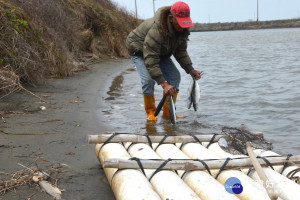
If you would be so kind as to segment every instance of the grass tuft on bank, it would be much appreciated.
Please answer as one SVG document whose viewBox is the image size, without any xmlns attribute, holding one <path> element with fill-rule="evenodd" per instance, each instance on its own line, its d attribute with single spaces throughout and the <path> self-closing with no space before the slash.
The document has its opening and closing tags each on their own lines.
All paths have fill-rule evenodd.
<svg viewBox="0 0 300 200">
<path fill-rule="evenodd" d="M 17 89 L 18 84 L 28 84 L 45 83 L 48 77 L 55 77 L 59 78 L 68 76 L 72 74 L 72 69 L 80 62 L 101 60 L 113 57 L 128 57 L 125 45 L 125 41 L 128 34 L 131 30 L 137 26 L 139 22 L 135 19 L 134 15 L 119 7 L 109 0 L 44 0 L 40 1 L 32 0 L 0 0 L 0 92 L 6 94 Z"/>
</svg>

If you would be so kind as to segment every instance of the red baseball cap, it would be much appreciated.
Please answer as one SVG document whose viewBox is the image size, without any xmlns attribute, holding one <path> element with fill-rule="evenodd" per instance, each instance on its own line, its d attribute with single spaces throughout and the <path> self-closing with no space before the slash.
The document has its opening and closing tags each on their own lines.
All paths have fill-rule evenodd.
<svg viewBox="0 0 300 200">
<path fill-rule="evenodd" d="M 171 8 L 171 13 L 175 16 L 178 23 L 182 28 L 188 28 L 193 26 L 192 19 L 191 21 L 190 14 L 190 10 L 189 6 L 186 3 L 179 1 L 175 3 L 174 3 Z"/>
</svg>

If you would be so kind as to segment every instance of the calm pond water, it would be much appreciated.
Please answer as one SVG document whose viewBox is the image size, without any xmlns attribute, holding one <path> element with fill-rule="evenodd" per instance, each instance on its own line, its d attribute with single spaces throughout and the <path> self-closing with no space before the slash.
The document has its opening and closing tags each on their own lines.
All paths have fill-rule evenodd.
<svg viewBox="0 0 300 200">
<path fill-rule="evenodd" d="M 212 133 L 220 133 L 221 127 L 225 126 L 238 127 L 245 127 L 249 130 L 255 132 L 260 131 L 264 133 L 266 139 L 273 143 L 274 151 L 283 154 L 300 154 L 300 29 L 291 29 L 247 30 L 240 31 L 208 32 L 191 33 L 188 51 L 196 69 L 203 71 L 204 75 L 199 82 L 201 90 L 201 99 L 198 111 L 188 110 L 186 104 L 187 89 L 192 80 L 181 68 L 182 80 L 176 106 L 178 114 L 188 116 L 184 119 L 179 119 L 176 125 L 172 125 L 169 120 L 161 119 L 161 113 L 156 123 L 147 123 L 143 106 L 143 101 L 139 77 L 130 61 L 124 63 L 124 71 L 117 76 L 108 90 L 106 99 L 107 109 L 102 110 L 102 121 L 111 125 L 116 132 L 159 134 Z M 156 86 L 155 94 L 157 105 L 162 97 L 162 90 L 160 86 Z"/>
</svg>

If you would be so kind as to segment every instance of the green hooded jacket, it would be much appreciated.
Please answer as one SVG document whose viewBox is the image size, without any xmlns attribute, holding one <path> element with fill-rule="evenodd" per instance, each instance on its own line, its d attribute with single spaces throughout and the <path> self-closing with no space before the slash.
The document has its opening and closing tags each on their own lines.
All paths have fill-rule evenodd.
<svg viewBox="0 0 300 200">
<path fill-rule="evenodd" d="M 143 56 L 144 58 L 145 65 L 151 77 L 159 84 L 165 80 L 159 65 L 160 59 L 167 58 L 173 55 L 178 62 L 184 70 L 188 73 L 193 69 L 191 60 L 187 52 L 187 42 L 189 34 L 190 34 L 187 28 L 182 32 L 176 32 L 168 18 L 168 16 L 170 13 L 170 7 L 162 7 L 155 13 L 154 17 L 146 20 L 142 23 L 128 35 L 126 42 L 126 46 L 128 50 L 129 55 L 134 56 Z"/>
</svg>

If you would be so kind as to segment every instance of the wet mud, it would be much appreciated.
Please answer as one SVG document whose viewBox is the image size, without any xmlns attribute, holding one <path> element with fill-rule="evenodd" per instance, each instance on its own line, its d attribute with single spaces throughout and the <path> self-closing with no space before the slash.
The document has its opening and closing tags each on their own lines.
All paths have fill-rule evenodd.
<svg viewBox="0 0 300 200">
<path fill-rule="evenodd" d="M 92 70 L 79 73 L 75 76 L 64 79 L 56 79 L 50 80 L 46 86 L 38 86 L 28 88 L 37 95 L 43 98 L 46 102 L 41 102 L 36 98 L 23 92 L 12 94 L 0 100 L 0 182 L 3 183 L 14 179 L 16 172 L 25 172 L 30 169 L 50 170 L 54 170 L 49 181 L 63 191 L 62 194 L 62 199 L 72 199 L 76 200 L 89 199 L 96 199 L 113 200 L 114 196 L 108 183 L 105 175 L 95 155 L 94 149 L 94 145 L 88 144 L 87 137 L 90 134 L 98 134 L 115 129 L 107 123 L 100 123 L 103 116 L 101 111 L 106 109 L 105 101 L 110 95 L 107 94 L 114 78 L 118 77 L 118 72 L 128 68 L 131 62 L 123 61 L 102 63 L 89 66 Z M 35 200 L 46 199 L 53 200 L 51 196 L 42 191 L 38 185 L 32 183 L 21 185 L 11 191 L 0 192 L 0 200 L 13 200 L 28 199 Z M 119 94 L 118 86 L 111 88 L 112 96 Z M 47 109 L 42 110 L 40 106 L 44 106 Z"/>
</svg>

